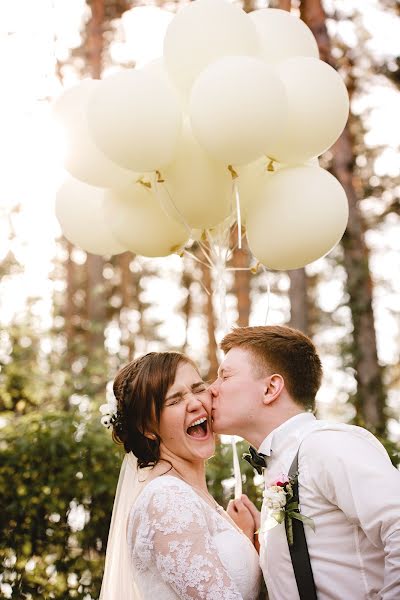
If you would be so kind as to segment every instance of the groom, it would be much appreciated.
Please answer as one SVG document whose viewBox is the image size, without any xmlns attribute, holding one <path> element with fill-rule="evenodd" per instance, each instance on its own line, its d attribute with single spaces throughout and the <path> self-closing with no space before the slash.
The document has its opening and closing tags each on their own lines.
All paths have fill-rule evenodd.
<svg viewBox="0 0 400 600">
<path fill-rule="evenodd" d="M 253 458 L 262 463 L 266 489 L 261 515 L 260 542 L 260 558 L 270 600 L 310 600 L 316 597 L 321 600 L 400 600 L 400 472 L 393 467 L 383 446 L 364 428 L 317 420 L 311 411 L 315 408 L 315 396 L 320 386 L 322 374 L 321 362 L 312 341 L 299 331 L 285 326 L 239 327 L 224 337 L 221 344 L 225 357 L 219 368 L 218 378 L 211 386 L 213 401 L 213 428 L 216 433 L 242 436 L 264 456 Z M 269 511 L 268 500 L 272 492 L 269 488 L 278 481 L 285 480 L 297 455 L 298 461 L 298 488 L 301 514 L 310 519 L 307 524 L 295 523 L 302 528 L 290 549 L 284 523 L 278 524 Z M 244 495 L 243 500 L 257 520 L 257 510 Z M 293 566 L 299 557 L 305 567 Z"/>
</svg>

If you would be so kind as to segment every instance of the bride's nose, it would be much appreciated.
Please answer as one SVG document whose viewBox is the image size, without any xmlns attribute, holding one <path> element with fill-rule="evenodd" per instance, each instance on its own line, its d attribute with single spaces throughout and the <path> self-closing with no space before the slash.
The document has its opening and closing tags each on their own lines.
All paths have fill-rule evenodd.
<svg viewBox="0 0 400 600">
<path fill-rule="evenodd" d="M 211 412 L 211 395 L 208 389 L 199 395 L 191 394 L 190 399 L 187 406 L 187 410 L 190 412 L 198 410 L 203 407 L 209 415 Z"/>
</svg>

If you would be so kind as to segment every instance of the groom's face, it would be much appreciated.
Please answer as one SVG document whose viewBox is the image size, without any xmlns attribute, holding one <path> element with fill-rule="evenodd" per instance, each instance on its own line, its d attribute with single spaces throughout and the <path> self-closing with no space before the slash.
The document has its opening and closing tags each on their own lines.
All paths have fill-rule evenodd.
<svg viewBox="0 0 400 600">
<path fill-rule="evenodd" d="M 265 379 L 258 376 L 254 356 L 247 350 L 237 347 L 229 350 L 219 368 L 217 380 L 212 385 L 210 389 L 213 400 L 212 405 L 213 427 L 214 432 L 223 434 L 240 435 L 246 431 L 253 421 L 257 419 L 257 412 L 262 402 L 265 385 Z"/>
</svg>

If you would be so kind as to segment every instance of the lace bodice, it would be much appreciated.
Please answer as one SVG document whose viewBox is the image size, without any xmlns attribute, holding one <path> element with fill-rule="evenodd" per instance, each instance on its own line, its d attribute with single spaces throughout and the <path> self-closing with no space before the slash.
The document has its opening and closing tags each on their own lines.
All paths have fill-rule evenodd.
<svg viewBox="0 0 400 600">
<path fill-rule="evenodd" d="M 256 600 L 259 590 L 261 572 L 257 553 L 247 537 L 199 496 L 189 485 L 175 477 L 166 475 L 155 479 L 147 484 L 131 509 L 127 532 L 134 579 L 144 599 L 165 600 L 181 599 L 228 600 Z"/>
</svg>

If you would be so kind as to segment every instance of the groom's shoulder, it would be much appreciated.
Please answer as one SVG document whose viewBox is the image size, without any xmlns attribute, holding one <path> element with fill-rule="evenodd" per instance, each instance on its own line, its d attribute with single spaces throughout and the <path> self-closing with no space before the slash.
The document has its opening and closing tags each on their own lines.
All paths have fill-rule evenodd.
<svg viewBox="0 0 400 600">
<path fill-rule="evenodd" d="M 305 437 L 301 445 L 301 452 L 327 458 L 330 456 L 335 456 L 365 449 L 373 449 L 387 455 L 386 451 L 382 445 L 374 435 L 364 428 L 358 426 L 321 420 L 317 420 L 313 429 Z"/>
</svg>

